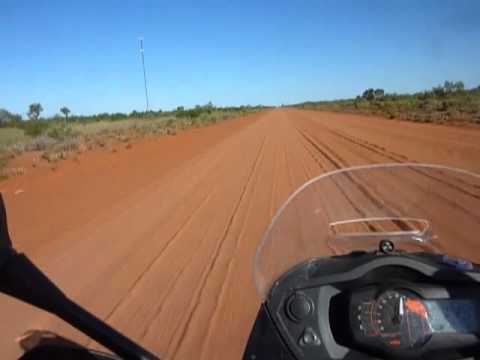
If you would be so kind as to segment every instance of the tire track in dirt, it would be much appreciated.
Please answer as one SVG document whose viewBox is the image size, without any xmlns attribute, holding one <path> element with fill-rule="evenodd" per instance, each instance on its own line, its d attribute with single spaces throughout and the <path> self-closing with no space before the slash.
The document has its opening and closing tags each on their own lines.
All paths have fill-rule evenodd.
<svg viewBox="0 0 480 360">
<path fill-rule="evenodd" d="M 456 203 L 448 199 L 450 198 L 455 198 L 455 194 L 450 194 L 444 195 L 437 192 L 436 189 L 439 187 L 432 184 L 430 184 L 434 186 L 430 186 L 416 187 L 419 193 L 434 195 L 434 198 L 441 202 L 448 203 L 451 208 L 455 208 L 461 210 L 463 214 L 469 217 L 472 217 L 478 221 L 478 215 L 476 215 L 472 212 L 472 208 L 466 208 L 461 205 L 461 203 Z M 349 128 L 349 124 L 344 125 L 341 121 L 337 122 L 335 121 L 329 122 L 322 119 L 321 121 L 317 121 L 311 117 L 307 122 L 306 128 L 310 129 L 310 133 L 319 133 L 319 131 L 312 131 L 312 127 L 308 127 L 312 122 L 316 123 L 319 129 L 321 124 L 323 128 L 323 132 L 330 132 L 331 128 L 344 128 L 346 133 L 349 129 L 351 132 L 351 128 Z M 464 189 L 465 186 L 476 190 L 474 185 L 473 188 L 471 185 L 461 181 L 461 179 L 456 179 L 461 185 L 461 187 L 454 184 L 446 182 L 445 180 L 439 177 L 432 177 L 428 174 L 424 174 L 424 172 L 420 171 L 416 171 L 417 173 L 439 182 L 452 188 L 458 191 L 463 194 L 476 198 L 476 194 Z M 360 157 L 361 153 L 360 149 L 370 150 L 370 152 L 376 153 L 380 156 L 381 151 L 377 151 L 382 147 L 378 146 L 374 149 L 365 149 L 369 146 L 357 146 L 361 141 L 355 141 L 356 144 L 351 144 L 357 147 L 356 148 Z M 417 176 L 413 176 L 412 178 L 405 179 L 403 180 L 408 182 L 414 179 L 420 184 L 426 185 L 426 182 Z M 420 156 L 414 160 L 409 160 L 412 162 L 425 162 L 422 156 Z M 340 143 L 337 142 L 337 148 L 340 150 L 346 150 L 345 146 L 340 146 Z M 455 132 L 458 130 L 454 128 L 447 128 L 450 132 Z M 448 156 L 444 156 L 446 157 L 440 162 L 446 162 L 448 165 Z M 397 181 L 392 181 L 389 185 L 397 184 Z M 461 237 L 463 236 L 457 236 L 452 233 L 452 238 Z M 369 125 L 368 120 L 364 119 L 366 121 L 366 125 Z M 418 133 L 413 132 L 412 135 L 416 135 Z M 400 162 L 403 159 L 395 159 Z M 306 118 L 302 116 L 302 121 Z M 362 144 L 370 143 L 366 141 Z M 392 153 L 395 155 L 400 155 L 397 153 Z M 442 143 L 445 139 L 441 139 Z M 423 147 L 418 147 L 416 148 L 420 149 Z M 428 213 L 428 209 L 424 208 Z M 453 249 L 449 248 L 450 252 Z M 412 124 L 406 124 L 410 126 Z M 328 143 L 334 143 L 333 141 Z M 391 143 L 395 145 L 395 142 Z M 386 155 L 392 155 L 391 153 Z M 419 129 L 422 127 L 418 127 Z M 457 196 L 461 194 L 457 194 Z"/>
<path fill-rule="evenodd" d="M 350 137 L 342 135 L 338 131 L 327 130 L 334 134 L 339 136 L 345 140 L 350 141 L 354 144 L 362 147 L 372 152 L 383 156 L 394 161 L 400 163 L 405 161 L 397 158 L 405 158 L 408 162 L 408 158 L 401 155 L 389 153 L 386 151 L 380 151 L 375 147 L 367 145 L 363 141 L 359 140 L 355 140 Z M 480 199 L 480 196 L 452 183 L 438 177 L 434 176 L 419 169 L 412 169 L 412 171 L 416 173 L 434 180 L 449 187 L 473 198 Z M 425 191 L 435 195 L 441 200 L 449 203 L 453 207 L 455 207 L 464 212 L 465 216 L 474 216 L 476 220 L 480 220 L 480 218 L 475 217 L 470 211 L 459 204 L 457 204 L 443 196 L 439 193 L 435 191 L 435 187 L 431 188 L 425 188 L 421 191 Z M 404 179 L 407 181 L 411 181 L 411 179 Z"/>
<path fill-rule="evenodd" d="M 389 217 L 400 217 L 398 210 L 394 210 L 392 205 L 386 206 L 387 204 L 381 202 L 379 198 L 375 195 L 363 185 L 361 184 L 359 179 L 355 179 L 353 174 L 345 175 L 360 191 L 365 197 L 379 209 L 383 209 Z M 297 129 L 303 137 L 329 161 L 338 169 L 340 168 L 349 166 L 343 158 L 332 150 L 331 148 L 324 144 L 321 145 L 301 130 Z M 351 206 L 352 206 L 361 217 L 368 217 L 366 213 L 362 209 L 357 206 L 353 200 L 345 191 L 342 186 L 335 181 L 337 187 Z M 397 221 L 391 222 L 401 230 L 409 230 L 403 222 Z M 373 223 L 366 223 L 370 231 L 380 231 Z M 335 156 L 338 160 L 334 160 Z"/>
<path fill-rule="evenodd" d="M 350 150 L 350 153 L 357 157 L 362 159 L 361 163 L 390 162 L 404 162 L 409 161 L 408 157 L 402 154 L 391 151 L 385 147 L 348 134 L 344 131 L 337 129 L 332 129 L 323 122 L 319 122 L 302 114 L 301 120 L 300 124 L 304 127 L 303 133 L 322 134 L 324 141 L 321 141 L 322 145 L 328 149 L 330 153 L 335 154 L 342 164 L 342 166 L 346 166 L 349 162 L 351 167 L 351 160 L 347 162 L 344 157 L 340 156 L 339 151 L 343 151 L 347 157 L 352 158 L 351 154 L 346 154 L 346 150 Z M 332 144 L 336 144 L 338 151 L 334 152 L 326 143 Z M 336 140 L 340 139 L 344 141 L 344 144 Z M 373 157 L 370 155 L 377 155 L 378 158 Z"/>
<path fill-rule="evenodd" d="M 126 296 L 122 298 L 120 302 L 113 307 L 111 312 L 105 317 L 105 320 L 108 321 L 129 297 L 134 293 L 136 288 L 145 276 L 157 262 L 161 260 L 163 254 L 173 241 L 181 234 L 182 230 L 186 228 L 201 208 L 206 205 L 211 197 L 211 195 L 207 195 L 204 199 L 200 204 L 196 210 L 195 208 L 187 219 L 178 229 L 173 235 L 166 243 L 165 245 L 154 258 L 146 267 L 144 271 L 141 273 L 128 290 Z"/>
<path fill-rule="evenodd" d="M 202 341 L 201 351 L 201 358 L 216 358 L 214 348 L 222 345 L 237 349 L 235 353 L 240 353 L 248 336 L 249 328 L 236 320 L 241 312 L 239 308 L 232 308 L 231 303 L 243 299 L 242 307 L 247 308 L 256 303 L 256 295 L 245 298 L 245 288 L 242 292 L 238 285 L 242 284 L 248 288 L 252 287 L 251 274 L 251 260 L 253 256 L 253 243 L 248 239 L 257 238 L 263 229 L 254 230 L 259 213 L 263 213 L 270 217 L 271 209 L 271 197 L 286 191 L 284 180 L 288 175 L 283 173 L 290 164 L 283 155 L 283 148 L 287 147 L 291 152 L 295 145 L 286 131 L 291 131 L 286 119 L 275 118 L 277 133 L 283 136 L 272 135 L 267 127 L 268 140 L 264 157 L 261 164 L 259 164 L 255 179 L 255 183 L 248 195 L 252 200 L 241 207 L 240 212 L 245 214 L 244 220 L 238 219 L 235 231 L 241 235 L 229 238 L 236 244 L 229 247 L 232 255 L 224 253 L 223 258 L 223 270 L 227 275 L 218 275 L 218 281 L 223 283 L 219 291 L 219 300 L 215 302 L 215 308 L 211 307 L 208 313 L 214 313 L 214 318 L 210 322 L 206 341 Z M 271 178 L 274 173 L 273 157 L 277 156 L 277 171 L 281 169 L 279 180 L 277 188 L 281 192 L 274 195 L 272 187 L 273 182 Z M 226 338 L 223 340 L 218 338 L 218 329 L 220 329 Z M 233 337 L 241 340 L 232 343 L 226 340 Z M 238 284 L 236 288 L 232 287 L 233 284 Z M 252 237 L 252 230 L 256 235 Z M 244 261 L 240 259 L 249 259 L 249 261 Z"/>
<path fill-rule="evenodd" d="M 233 253 L 229 257 L 228 263 L 224 278 L 211 315 L 211 320 L 207 330 L 203 344 L 199 352 L 200 354 L 199 359 L 203 359 L 205 356 L 206 347 L 207 347 L 213 335 L 213 326 L 216 326 L 217 320 L 218 309 L 224 302 L 226 291 L 230 282 L 230 278 L 233 267 L 233 263 L 235 260 L 241 240 L 244 235 L 248 217 L 251 212 L 257 188 L 256 184 L 258 183 L 259 177 L 259 170 L 260 166 L 265 160 L 265 149 L 268 138 L 264 138 L 260 148 L 259 156 L 256 160 L 251 176 L 247 181 L 245 189 L 245 195 L 243 199 L 246 209 L 246 213 L 239 226 L 239 232 L 236 236 L 232 235 L 234 239 Z M 250 188 L 251 195 L 249 197 L 245 196 Z M 241 202 L 239 202 L 238 210 L 240 208 Z"/>
<path fill-rule="evenodd" d="M 192 253 L 188 260 L 186 265 L 182 267 L 181 271 L 176 274 L 173 280 L 170 284 L 166 289 L 165 297 L 157 300 L 160 300 L 157 302 L 158 306 L 153 315 L 152 320 L 146 327 L 142 333 L 141 332 L 140 339 L 145 338 L 149 332 L 153 331 L 153 324 L 156 318 L 161 314 L 163 309 L 163 305 L 165 298 L 169 293 L 173 292 L 175 288 L 178 284 L 178 279 L 183 275 L 185 271 L 188 267 L 188 262 L 190 262 L 195 254 L 195 251 L 200 248 L 203 243 L 207 238 L 208 231 L 211 227 L 207 227 L 207 230 L 201 240 L 201 241 Z"/>
<path fill-rule="evenodd" d="M 350 136 L 340 131 L 336 130 L 332 130 L 328 129 L 331 133 L 344 139 L 356 145 L 364 148 L 374 153 L 378 154 L 394 161 L 395 162 L 408 162 L 410 161 L 408 157 L 404 155 L 395 153 L 386 149 L 386 148 L 352 136 Z"/>
<path fill-rule="evenodd" d="M 127 301 L 129 296 L 133 295 L 133 291 L 142 279 L 160 259 L 162 255 L 167 249 L 171 242 L 175 240 L 181 232 L 182 230 L 186 228 L 196 214 L 200 211 L 202 207 L 206 205 L 211 197 L 210 193 L 196 210 L 192 213 L 188 220 L 180 227 L 174 235 L 162 249 L 159 255 L 152 261 L 141 275 L 141 276 L 134 284 L 131 289 L 118 305 L 112 311 L 105 320 L 108 320 L 116 314 L 114 313 L 122 312 L 121 306 Z M 163 309 L 163 302 L 169 293 L 173 291 L 178 283 L 177 280 L 183 275 L 184 271 L 188 268 L 188 264 L 196 253 L 193 250 L 187 261 L 180 271 L 176 273 L 174 277 L 166 289 L 164 297 L 158 299 L 157 304 L 156 302 L 157 307 L 154 311 L 150 323 L 146 324 L 146 326 L 139 338 L 142 339 L 152 330 L 152 325 L 154 321 Z M 207 228 L 196 247 L 192 249 L 198 249 L 206 239 L 210 227 Z"/>
<path fill-rule="evenodd" d="M 182 339 L 185 337 L 189 330 L 189 326 L 194 313 L 198 306 L 201 299 L 204 294 L 204 285 L 213 269 L 227 237 L 229 231 L 234 221 L 240 206 L 245 197 L 245 195 L 255 172 L 264 150 L 265 137 L 262 142 L 245 184 L 242 190 L 239 198 L 229 219 L 223 235 L 216 249 L 208 266 L 207 266 L 205 275 L 197 288 L 200 289 L 197 297 L 194 297 L 193 304 L 190 312 L 188 313 L 187 320 L 180 331 L 179 341 L 173 345 L 169 344 L 167 348 L 170 355 L 171 353 L 173 359 L 182 343 Z M 174 349 L 171 349 L 172 345 Z"/>
<path fill-rule="evenodd" d="M 342 131 L 338 129 L 332 129 L 324 123 L 315 122 L 315 125 L 321 127 L 323 132 L 328 132 L 345 140 L 352 143 L 354 146 L 363 148 L 370 152 L 378 155 L 395 162 L 411 162 L 415 163 L 416 161 L 410 159 L 405 155 L 389 150 L 385 147 L 373 143 L 352 135 L 347 135 L 346 131 Z M 461 185 L 461 186 L 445 180 L 439 177 L 435 177 L 425 172 L 415 168 L 413 171 L 436 180 L 440 183 L 452 187 L 460 192 L 480 200 L 480 195 L 476 194 L 469 190 L 465 189 L 466 186 L 468 188 L 472 186 L 466 183 L 457 177 L 456 179 Z M 366 156 L 367 163 L 371 162 L 371 157 Z M 302 119 L 306 119 L 312 121 L 309 117 L 302 117 Z M 473 190 L 477 190 L 475 187 Z"/>
<path fill-rule="evenodd" d="M 356 145 L 360 146 L 372 152 L 383 156 L 396 162 L 414 162 L 409 159 L 406 156 L 389 151 L 383 147 L 376 145 L 355 137 L 349 136 L 339 131 L 331 130 L 327 130 L 332 133 L 346 140 L 351 142 Z M 440 178 L 432 176 L 432 175 L 418 169 L 414 169 L 412 170 L 423 175 L 431 178 L 443 184 L 451 187 L 463 193 L 478 199 L 480 199 L 480 196 L 462 188 L 454 184 L 448 182 Z M 470 186 L 470 185 L 464 182 L 463 181 L 463 185 Z M 463 180 L 457 179 L 461 182 Z"/>
<path fill-rule="evenodd" d="M 270 211 L 270 216 L 273 217 L 275 213 L 276 209 L 275 202 L 276 193 L 277 185 L 277 179 L 278 169 L 277 171 L 278 163 L 278 146 L 275 146 L 274 151 L 273 160 L 274 164 L 272 180 L 271 192 Z"/>
<path fill-rule="evenodd" d="M 408 159 L 406 156 L 392 152 L 390 152 L 384 148 L 351 136 L 348 136 L 339 131 L 332 130 L 322 126 L 323 131 L 331 133 L 349 142 L 370 152 L 377 154 L 395 162 L 403 162 L 408 161 L 415 162 Z M 413 169 L 412 171 L 435 180 L 456 190 L 464 194 L 480 199 L 480 196 L 438 177 L 433 176 L 418 169 Z M 468 216 L 474 216 L 470 211 L 457 204 L 450 201 L 451 205 L 461 209 Z M 335 154 L 343 167 L 347 167 L 348 165 L 345 160 L 341 158 L 338 154 Z M 443 195 L 438 193 L 436 194 L 442 201 L 449 201 L 449 200 L 442 196 Z M 372 196 L 367 195 L 367 192 L 365 188 L 365 195 L 371 199 L 375 198 L 372 193 Z M 331 153 L 334 153 L 325 144 L 321 144 Z M 391 209 L 392 213 L 391 216 L 395 216 L 398 212 Z M 319 151 L 320 146 L 317 142 L 315 148 Z M 432 192 L 432 189 L 425 189 L 422 191 L 428 191 Z M 309 142 L 313 145 L 314 140 L 310 139 Z M 335 166 L 340 167 L 339 163 L 334 163 Z M 307 136 L 303 131 L 302 136 Z M 361 157 L 361 153 L 357 154 Z M 364 158 L 369 160 L 369 157 Z M 411 180 L 410 178 L 405 180 Z"/>
<path fill-rule="evenodd" d="M 325 171 L 325 167 L 324 165 L 316 155 L 315 157 L 315 153 L 309 146 L 308 148 L 307 144 L 311 144 L 309 145 L 318 151 L 316 152 L 322 154 L 322 150 L 321 152 L 317 147 L 315 143 L 315 145 L 313 144 L 307 139 L 305 137 L 299 128 L 295 128 L 297 134 L 298 134 L 300 141 L 305 151 L 309 154 L 312 159 L 324 173 Z"/>
<path fill-rule="evenodd" d="M 314 148 L 329 162 L 333 165 L 334 169 L 340 169 L 342 165 L 338 162 L 324 150 L 322 149 L 320 145 L 311 138 L 303 131 L 297 128 L 296 129 L 299 133 L 307 142 L 309 144 Z M 342 186 L 340 186 L 335 180 L 334 182 L 335 184 L 352 208 L 362 217 L 366 217 L 366 213 L 359 207 L 355 203 L 345 191 Z M 375 231 L 375 227 L 368 223 L 368 227 L 371 231 Z M 323 170 L 326 168 L 322 166 Z"/>
</svg>

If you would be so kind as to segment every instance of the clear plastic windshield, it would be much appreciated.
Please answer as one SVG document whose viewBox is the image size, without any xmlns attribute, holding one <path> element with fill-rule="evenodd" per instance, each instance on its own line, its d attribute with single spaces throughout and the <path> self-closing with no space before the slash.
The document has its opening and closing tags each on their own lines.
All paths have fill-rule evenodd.
<svg viewBox="0 0 480 360">
<path fill-rule="evenodd" d="M 258 247 L 254 262 L 254 278 L 257 289 L 262 298 L 266 297 L 272 285 L 282 274 L 296 265 L 318 257 L 344 254 L 357 250 L 373 250 L 378 248 L 379 241 L 383 239 L 393 240 L 397 249 L 408 251 L 422 251 L 439 252 L 468 259 L 475 262 L 480 261 L 480 247 L 477 243 L 480 232 L 480 176 L 466 171 L 437 165 L 417 164 L 385 164 L 350 168 L 327 173 L 309 181 L 294 192 L 278 211 Z"/>
</svg>

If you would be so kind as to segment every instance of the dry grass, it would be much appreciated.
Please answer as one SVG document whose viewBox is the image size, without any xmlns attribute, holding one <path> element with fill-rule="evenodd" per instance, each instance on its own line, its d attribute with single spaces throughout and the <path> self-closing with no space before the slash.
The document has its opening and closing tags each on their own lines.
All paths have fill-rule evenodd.
<svg viewBox="0 0 480 360">
<path fill-rule="evenodd" d="M 22 129 L 14 128 L 0 128 L 0 148 L 4 148 L 12 145 L 21 144 L 29 140 L 28 136 L 25 135 L 23 130 Z"/>
<path fill-rule="evenodd" d="M 67 158 L 74 154 L 97 148 L 105 148 L 116 152 L 115 144 L 125 143 L 127 148 L 132 148 L 131 142 L 138 138 L 153 135 L 175 135 L 180 131 L 187 128 L 204 126 L 246 114 L 246 111 L 230 110 L 216 110 L 192 116 L 187 112 L 181 116 L 166 115 L 155 118 L 132 118 L 114 121 L 110 120 L 88 121 L 73 123 L 66 126 L 62 123 L 52 122 L 47 126 L 41 125 L 45 128 L 39 136 L 27 136 L 23 130 L 18 128 L 0 128 L 0 169 L 4 169 L 3 174 L 7 176 L 18 175 L 18 172 L 6 169 L 9 159 L 28 151 L 42 151 L 41 159 L 48 162 L 56 162 Z"/>
</svg>

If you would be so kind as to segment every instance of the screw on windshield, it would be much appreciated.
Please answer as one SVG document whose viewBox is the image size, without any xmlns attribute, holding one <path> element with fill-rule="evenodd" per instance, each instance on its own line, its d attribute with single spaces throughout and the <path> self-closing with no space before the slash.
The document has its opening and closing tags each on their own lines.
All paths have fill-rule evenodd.
<svg viewBox="0 0 480 360">
<path fill-rule="evenodd" d="M 379 251 L 385 254 L 388 254 L 394 252 L 395 248 L 394 244 L 391 240 L 385 239 L 383 240 L 381 240 L 379 244 Z"/>
</svg>

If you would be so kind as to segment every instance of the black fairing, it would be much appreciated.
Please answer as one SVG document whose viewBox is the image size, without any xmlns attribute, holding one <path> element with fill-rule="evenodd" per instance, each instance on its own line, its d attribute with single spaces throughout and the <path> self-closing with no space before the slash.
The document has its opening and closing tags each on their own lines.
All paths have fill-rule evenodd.
<svg viewBox="0 0 480 360">
<path fill-rule="evenodd" d="M 351 303 L 360 290 L 374 286 L 378 293 L 392 287 L 409 288 L 425 300 L 444 299 L 480 299 L 480 267 L 474 263 L 468 270 L 459 267 L 454 263 L 440 255 L 421 253 L 410 254 L 398 252 L 388 255 L 376 253 L 358 253 L 336 257 L 315 259 L 295 267 L 285 273 L 275 282 L 260 309 L 244 355 L 244 360 L 277 359 L 303 359 L 308 360 L 331 359 L 362 359 L 408 357 L 420 358 L 429 360 L 439 358 L 453 360 L 470 358 L 476 358 L 480 351 L 480 339 L 478 334 L 458 333 L 452 336 L 435 333 L 428 342 L 419 349 L 396 351 L 386 347 L 380 338 L 374 338 L 373 343 L 358 342 L 357 329 L 352 327 L 350 320 Z"/>
<path fill-rule="evenodd" d="M 270 316 L 266 307 L 262 304 L 256 318 L 255 324 L 250 335 L 243 358 L 245 360 L 261 360 L 265 359 L 288 360 L 295 360 L 281 338 Z"/>
</svg>

